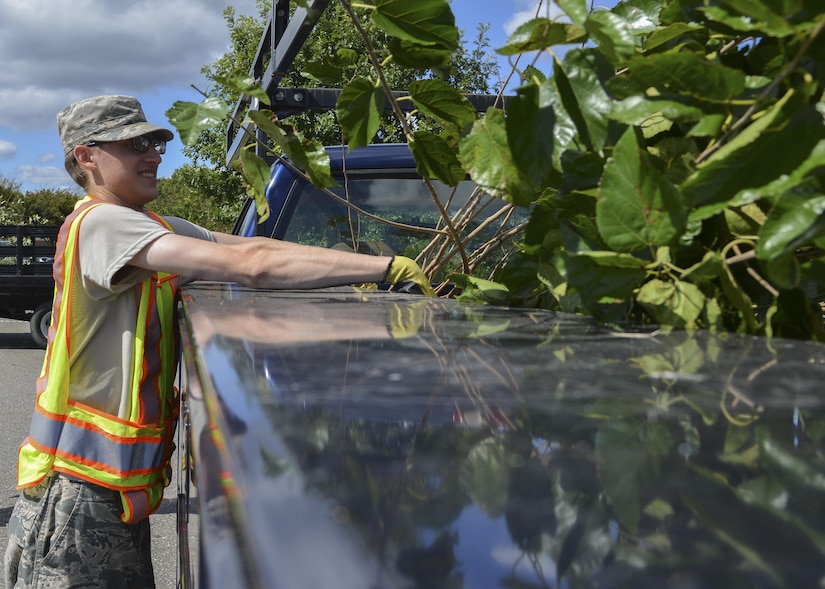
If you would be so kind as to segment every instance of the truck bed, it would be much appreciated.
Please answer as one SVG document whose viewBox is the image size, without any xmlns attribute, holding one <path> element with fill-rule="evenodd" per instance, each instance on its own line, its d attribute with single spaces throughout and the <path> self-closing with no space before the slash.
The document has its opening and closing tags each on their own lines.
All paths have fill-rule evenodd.
<svg viewBox="0 0 825 589">
<path fill-rule="evenodd" d="M 59 227 L 52 226 L 0 225 L 0 317 L 19 320 L 29 320 L 37 310 L 50 304 L 53 296 L 54 284 L 52 269 Z"/>
</svg>

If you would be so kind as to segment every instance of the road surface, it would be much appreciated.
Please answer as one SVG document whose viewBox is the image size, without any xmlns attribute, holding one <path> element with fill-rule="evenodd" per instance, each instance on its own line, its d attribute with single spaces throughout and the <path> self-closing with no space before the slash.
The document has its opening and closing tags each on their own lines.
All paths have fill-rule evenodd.
<svg viewBox="0 0 825 589">
<path fill-rule="evenodd" d="M 7 544 L 7 524 L 18 494 L 15 488 L 16 454 L 18 446 L 27 433 L 34 402 L 34 385 L 42 364 L 44 352 L 35 345 L 30 335 L 28 323 L 24 322 L 0 319 L 0 409 L 0 504 L 0 550 L 4 551 Z M 176 585 L 177 572 L 176 559 L 176 503 L 177 483 L 175 480 L 167 489 L 164 501 L 157 513 L 151 516 L 152 547 L 157 589 L 173 589 Z"/>
</svg>

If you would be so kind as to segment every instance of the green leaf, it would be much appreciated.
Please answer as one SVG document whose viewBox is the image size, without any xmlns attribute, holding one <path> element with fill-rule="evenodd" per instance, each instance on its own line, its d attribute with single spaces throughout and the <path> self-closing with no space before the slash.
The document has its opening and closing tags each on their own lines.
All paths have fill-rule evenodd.
<svg viewBox="0 0 825 589">
<path fill-rule="evenodd" d="M 553 132 L 556 121 L 556 115 L 554 107 L 555 97 L 551 95 L 549 83 L 540 85 L 530 85 L 517 89 L 516 96 L 512 98 L 508 107 L 506 124 L 507 140 L 513 160 L 524 178 L 528 179 L 537 188 L 543 187 L 553 172 L 553 168 L 547 163 L 553 161 L 555 144 Z"/>
<path fill-rule="evenodd" d="M 319 141 L 302 139 L 300 152 L 304 159 L 303 166 L 310 180 L 315 187 L 322 188 L 328 188 L 337 185 L 337 182 L 332 176 L 330 172 L 330 162 L 329 157 L 323 145 Z"/>
<path fill-rule="evenodd" d="M 597 11 L 590 14 L 585 26 L 591 40 L 597 42 L 597 48 L 615 65 L 621 65 L 637 53 L 635 36 L 629 22 L 615 13 L 607 11 Z"/>
<path fill-rule="evenodd" d="M 695 374 L 700 372 L 704 365 L 706 358 L 705 346 L 698 343 L 691 334 L 674 347 L 659 354 L 650 354 L 634 358 L 633 364 L 643 370 L 648 375 L 652 377 L 656 374 L 668 373 Z"/>
<path fill-rule="evenodd" d="M 271 110 L 253 110 L 248 113 L 249 118 L 280 148 L 281 152 L 289 157 L 296 166 L 303 169 L 306 165 L 306 159 L 301 148 L 300 139 L 295 133 L 293 128 L 289 125 L 285 125 L 280 123 L 275 115 Z"/>
<path fill-rule="evenodd" d="M 592 50 L 571 50 L 566 54 L 563 64 L 556 62 L 554 68 L 554 78 L 563 106 L 575 123 L 581 138 L 591 151 L 602 152 L 607 136 L 608 125 L 607 116 L 612 110 L 612 101 L 603 88 L 601 79 L 614 76 L 613 68 L 599 53 Z"/>
<path fill-rule="evenodd" d="M 821 235 L 825 235 L 825 195 L 804 195 L 788 193 L 779 198 L 769 213 L 760 233 L 760 237 L 757 247 L 757 258 L 764 261 L 787 254 L 793 253 L 800 246 L 810 243 Z"/>
<path fill-rule="evenodd" d="M 600 187 L 596 211 L 597 226 L 605 242 L 615 251 L 632 252 L 648 247 L 668 245 L 675 242 L 685 229 L 686 213 L 677 188 L 657 169 L 648 153 L 639 147 L 634 129 L 628 129 L 617 144 L 611 157 L 606 164 Z"/>
<path fill-rule="evenodd" d="M 686 269 L 682 277 L 683 281 L 695 284 L 706 284 L 716 279 L 722 271 L 722 261 L 720 256 L 717 252 L 709 251 L 704 256 L 702 260 L 696 264 Z"/>
<path fill-rule="evenodd" d="M 440 80 L 420 80 L 410 84 L 409 89 L 410 95 L 419 111 L 436 119 L 444 124 L 452 126 L 458 134 L 463 133 L 467 126 L 472 125 L 476 118 L 476 111 L 472 104 L 452 86 Z"/>
<path fill-rule="evenodd" d="M 414 43 L 394 37 L 390 40 L 389 49 L 395 63 L 403 67 L 415 69 L 439 68 L 449 66 L 452 53 L 451 49 L 430 45 L 425 45 Z"/>
<path fill-rule="evenodd" d="M 709 20 L 721 23 L 737 31 L 744 33 L 765 34 L 769 36 L 782 37 L 793 34 L 795 30 L 793 26 L 780 15 L 775 13 L 763 2 L 751 0 L 724 0 L 723 4 L 728 6 L 705 7 L 704 11 Z"/>
<path fill-rule="evenodd" d="M 687 136 L 694 137 L 717 137 L 722 130 L 725 120 L 725 115 L 720 113 L 718 114 L 711 114 L 701 117 L 696 124 L 689 131 Z"/>
<path fill-rule="evenodd" d="M 568 150 L 561 157 L 563 176 L 559 187 L 560 191 L 567 193 L 579 190 L 590 190 L 596 188 L 603 173 L 605 161 L 601 156 L 591 152 L 579 152 Z M 595 198 L 592 203 L 595 205 Z"/>
<path fill-rule="evenodd" d="M 165 114 L 172 125 L 176 128 L 183 144 L 189 146 L 194 145 L 203 131 L 212 128 L 225 122 L 227 117 L 228 107 L 224 101 L 215 97 L 210 97 L 198 104 L 190 102 L 176 101 L 171 108 L 167 110 Z"/>
<path fill-rule="evenodd" d="M 321 188 L 334 186 L 338 183 L 332 178 L 330 171 L 330 164 L 328 155 L 319 142 L 304 139 L 296 134 L 292 126 L 281 124 L 272 111 L 265 110 L 250 111 L 249 116 L 262 131 L 276 144 L 280 147 L 282 153 L 288 157 L 294 165 L 305 172 L 314 186 Z"/>
<path fill-rule="evenodd" d="M 262 110 L 255 110 L 249 111 L 248 116 L 255 124 L 256 126 L 281 147 L 285 153 L 287 149 L 287 138 L 288 130 L 283 127 L 279 122 L 275 113 L 270 110 L 264 109 Z"/>
<path fill-rule="evenodd" d="M 458 30 L 455 25 L 455 19 L 448 2 L 444 0 L 417 0 L 413 2 L 406 0 L 377 0 L 371 16 L 372 22 L 387 33 L 406 41 L 423 45 L 432 45 L 452 51 L 458 48 Z"/>
<path fill-rule="evenodd" d="M 343 134 L 347 141 L 350 150 L 370 144 L 380 126 L 385 98 L 383 91 L 366 78 L 356 78 L 343 88 L 336 105 L 336 112 Z"/>
<path fill-rule="evenodd" d="M 739 95 L 745 89 L 745 76 L 742 71 L 722 65 L 690 52 L 668 53 L 647 56 L 645 59 L 635 60 L 628 64 L 628 74 L 631 81 L 647 88 L 656 88 L 663 98 L 676 96 L 693 98 L 700 101 L 713 102 L 726 102 Z"/>
<path fill-rule="evenodd" d="M 786 490 L 782 486 L 775 477 L 767 475 L 747 480 L 738 486 L 736 489 L 740 496 L 749 503 L 759 504 L 765 506 L 769 506 L 776 503 L 781 503 L 785 501 L 787 496 Z"/>
<path fill-rule="evenodd" d="M 637 295 L 637 300 L 655 319 L 657 323 L 665 327 L 690 330 L 699 327 L 698 322 L 705 305 L 705 297 L 699 288 L 693 284 L 681 281 L 667 282 L 658 279 L 654 279 L 644 284 Z"/>
<path fill-rule="evenodd" d="M 579 292 L 583 299 L 599 303 L 610 303 L 626 301 L 630 298 L 634 290 L 639 287 L 646 275 L 646 262 L 628 254 L 600 251 L 572 253 L 564 250 L 560 256 L 564 259 L 566 279 Z"/>
<path fill-rule="evenodd" d="M 589 11 L 587 7 L 587 0 L 556 0 L 556 2 L 573 23 L 580 26 L 584 26 L 588 16 Z"/>
<path fill-rule="evenodd" d="M 578 25 L 557 22 L 542 18 L 534 18 L 518 27 L 508 39 L 506 44 L 495 51 L 502 55 L 514 55 L 534 51 L 540 51 L 556 45 L 561 45 L 584 42 L 587 37 L 586 31 Z"/>
<path fill-rule="evenodd" d="M 304 67 L 302 74 L 308 77 L 318 81 L 324 84 L 334 84 L 340 82 L 344 74 L 343 68 L 336 62 L 326 57 L 322 59 L 308 63 Z"/>
<path fill-rule="evenodd" d="M 647 123 L 649 119 L 658 116 L 663 116 L 675 122 L 682 122 L 698 120 L 704 115 L 704 111 L 698 107 L 671 100 L 651 100 L 641 96 L 633 96 L 619 101 L 614 101 L 611 105 L 610 118 L 629 125 L 641 126 Z"/>
<path fill-rule="evenodd" d="M 535 190 L 523 179 L 518 168 L 514 164 L 508 144 L 504 113 L 491 107 L 484 117 L 476 121 L 471 132 L 461 140 L 459 156 L 464 168 L 481 188 L 490 194 L 522 206 L 530 206 L 536 195 Z"/>
<path fill-rule="evenodd" d="M 354 66 L 358 60 L 358 53 L 351 49 L 343 47 L 336 50 L 335 55 L 325 55 L 318 59 L 310 62 L 305 65 L 302 74 L 326 84 L 336 84 L 341 82 L 344 76 L 345 69 Z"/>
<path fill-rule="evenodd" d="M 409 145 L 416 163 L 416 170 L 422 177 L 435 178 L 452 187 L 456 186 L 466 178 L 466 173 L 458 159 L 454 149 L 442 137 L 426 131 L 416 131 Z"/>
<path fill-rule="evenodd" d="M 509 290 L 505 285 L 495 282 L 464 274 L 455 273 L 448 275 L 448 279 L 461 289 L 461 294 L 456 297 L 459 301 L 474 303 L 499 304 L 506 304 L 509 296 Z"/>
<path fill-rule="evenodd" d="M 700 165 L 699 169 L 681 186 L 686 203 L 697 208 L 691 217 L 698 219 L 706 218 L 722 210 L 740 191 L 761 187 L 787 174 L 792 174 L 808 157 L 825 135 L 822 115 L 802 97 L 791 90 L 780 100 L 769 108 L 747 128 Z"/>
<path fill-rule="evenodd" d="M 684 35 L 695 35 L 707 37 L 707 29 L 703 27 L 680 22 L 671 24 L 665 27 L 657 29 L 648 36 L 644 43 L 645 50 L 650 52 Z"/>
<path fill-rule="evenodd" d="M 533 65 L 528 65 L 523 71 L 521 75 L 521 80 L 526 83 L 541 84 L 547 81 L 548 77 L 540 70 Z"/>
<path fill-rule="evenodd" d="M 626 20 L 634 34 L 638 36 L 648 35 L 655 31 L 659 25 L 659 15 L 665 2 L 662 0 L 626 0 L 617 4 L 613 7 L 612 12 L 620 16 Z"/>
<path fill-rule="evenodd" d="M 257 99 L 262 103 L 266 105 L 270 105 L 270 99 L 266 91 L 252 76 L 246 75 L 234 75 L 224 76 L 216 74 L 214 77 L 215 82 Z"/>
<path fill-rule="evenodd" d="M 234 168 L 243 176 L 247 186 L 247 194 L 254 199 L 259 217 L 259 222 L 265 221 L 269 215 L 269 209 L 265 194 L 267 184 L 270 177 L 270 169 L 267 163 L 250 149 L 242 149 L 239 156 L 233 163 Z"/>
<path fill-rule="evenodd" d="M 797 168 L 790 173 L 781 175 L 777 179 L 754 190 L 746 189 L 737 195 L 735 202 L 751 203 L 763 198 L 779 199 L 784 195 L 790 193 L 805 194 L 812 196 L 821 193 L 819 176 L 821 169 L 825 169 L 825 139 L 817 143 L 808 156 L 801 162 Z"/>
</svg>

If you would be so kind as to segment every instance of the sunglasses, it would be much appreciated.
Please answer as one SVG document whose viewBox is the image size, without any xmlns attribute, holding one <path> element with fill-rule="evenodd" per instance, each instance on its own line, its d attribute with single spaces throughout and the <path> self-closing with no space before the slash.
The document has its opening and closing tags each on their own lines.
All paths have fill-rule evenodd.
<svg viewBox="0 0 825 589">
<path fill-rule="evenodd" d="M 160 155 L 165 154 L 167 141 L 162 139 L 146 136 L 133 137 L 129 140 L 131 148 L 135 151 L 141 153 L 145 153 L 149 148 L 151 144 Z M 117 143 L 115 142 L 103 142 L 93 141 L 86 144 L 86 145 L 91 147 L 98 146 L 108 143 Z"/>
</svg>

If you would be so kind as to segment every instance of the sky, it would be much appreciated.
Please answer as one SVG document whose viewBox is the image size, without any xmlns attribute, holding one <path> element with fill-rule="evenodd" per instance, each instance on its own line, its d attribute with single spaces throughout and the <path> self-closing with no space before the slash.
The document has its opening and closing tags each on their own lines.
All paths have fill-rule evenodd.
<svg viewBox="0 0 825 589">
<path fill-rule="evenodd" d="M 0 0 L 0 175 L 17 183 L 24 192 L 42 189 L 75 187 L 63 167 L 62 151 L 56 127 L 56 113 L 72 102 L 100 94 L 127 94 L 139 99 L 150 122 L 169 127 L 165 112 L 178 100 L 200 102 L 201 96 L 191 87 L 206 88 L 200 69 L 228 51 L 229 41 L 223 10 L 231 4 L 238 14 L 255 14 L 255 0 L 76 0 L 67 3 L 50 0 Z M 464 30 L 466 39 L 473 39 L 480 23 L 490 24 L 488 35 L 492 48 L 501 47 L 518 25 L 539 14 L 548 16 L 548 2 L 539 0 L 453 0 L 451 5 L 459 28 Z M 182 145 L 177 138 L 169 143 L 159 175 L 168 176 L 178 167 L 188 162 L 181 152 Z M 499 59 L 503 71 L 507 65 L 506 58 Z"/>
</svg>

